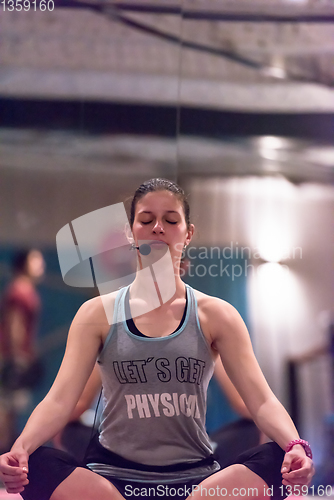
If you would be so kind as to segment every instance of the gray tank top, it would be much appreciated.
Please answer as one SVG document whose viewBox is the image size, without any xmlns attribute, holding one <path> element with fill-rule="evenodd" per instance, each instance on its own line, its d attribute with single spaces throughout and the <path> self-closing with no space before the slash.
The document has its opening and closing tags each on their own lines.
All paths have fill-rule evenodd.
<svg viewBox="0 0 334 500">
<path fill-rule="evenodd" d="M 129 460 L 149 465 L 171 465 L 183 462 L 195 462 L 212 455 L 212 449 L 205 428 L 206 400 L 207 388 L 213 373 L 214 364 L 208 343 L 200 327 L 197 312 L 197 304 L 193 289 L 186 284 L 188 306 L 185 320 L 178 330 L 166 337 L 155 338 L 138 336 L 129 331 L 125 318 L 125 299 L 129 287 L 122 288 L 117 295 L 115 302 L 113 323 L 98 361 L 100 366 L 103 386 L 103 409 L 100 427 L 100 443 L 109 450 L 120 455 Z"/>
</svg>

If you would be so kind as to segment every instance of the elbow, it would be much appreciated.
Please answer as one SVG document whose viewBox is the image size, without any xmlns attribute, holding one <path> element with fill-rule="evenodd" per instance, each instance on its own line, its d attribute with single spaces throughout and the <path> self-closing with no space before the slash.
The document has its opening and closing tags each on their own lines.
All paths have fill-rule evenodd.
<svg viewBox="0 0 334 500">
<path fill-rule="evenodd" d="M 233 409 L 243 418 L 248 419 L 252 419 L 251 413 L 243 402 L 239 402 L 241 403 L 235 404 L 233 405 Z"/>
<path fill-rule="evenodd" d="M 49 410 L 53 414 L 55 419 L 58 419 L 67 423 L 74 409 L 73 403 L 72 405 L 64 399 L 60 398 L 54 398 L 49 392 L 44 399 L 41 404 Z"/>
</svg>

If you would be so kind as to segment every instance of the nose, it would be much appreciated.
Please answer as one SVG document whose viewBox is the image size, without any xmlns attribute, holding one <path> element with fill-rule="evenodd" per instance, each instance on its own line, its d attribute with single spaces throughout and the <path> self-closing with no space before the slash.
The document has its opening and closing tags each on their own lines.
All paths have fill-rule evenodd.
<svg viewBox="0 0 334 500">
<path fill-rule="evenodd" d="M 157 220 L 153 227 L 153 231 L 156 235 L 157 233 L 161 234 L 164 233 L 164 229 L 163 225 L 161 221 Z"/>
</svg>

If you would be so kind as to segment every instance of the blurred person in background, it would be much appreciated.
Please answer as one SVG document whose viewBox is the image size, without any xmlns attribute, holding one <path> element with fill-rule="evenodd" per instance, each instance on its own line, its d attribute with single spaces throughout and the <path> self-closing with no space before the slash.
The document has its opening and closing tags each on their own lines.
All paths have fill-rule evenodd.
<svg viewBox="0 0 334 500">
<path fill-rule="evenodd" d="M 15 438 L 16 415 L 29 405 L 30 391 L 39 381 L 42 374 L 42 367 L 37 355 L 36 340 L 37 329 L 41 306 L 41 301 L 36 286 L 43 276 L 45 271 L 45 262 L 42 254 L 38 249 L 18 250 L 14 255 L 12 263 L 13 278 L 7 286 L 2 297 L 0 305 L 0 370 L 1 412 L 0 425 L 8 426 L 6 430 L 1 429 L 4 443 L 0 442 L 0 447 L 7 447 Z"/>
</svg>

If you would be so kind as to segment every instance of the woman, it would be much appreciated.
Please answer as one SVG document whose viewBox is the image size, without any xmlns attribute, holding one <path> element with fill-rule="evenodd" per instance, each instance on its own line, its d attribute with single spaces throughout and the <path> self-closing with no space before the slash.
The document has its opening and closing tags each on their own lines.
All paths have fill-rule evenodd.
<svg viewBox="0 0 334 500">
<path fill-rule="evenodd" d="M 27 374 L 36 359 L 35 337 L 40 310 L 40 298 L 35 286 L 44 275 L 45 265 L 42 253 L 36 249 L 18 251 L 14 257 L 13 264 L 14 278 L 8 285 L 2 298 L 0 309 L 0 353 L 8 367 L 8 376 L 15 373 L 14 379 L 4 380 L 3 383 L 13 390 L 30 385 Z"/>
<path fill-rule="evenodd" d="M 36 341 L 37 326 L 40 314 L 41 302 L 36 286 L 43 276 L 45 269 L 45 263 L 42 253 L 36 249 L 16 251 L 12 263 L 13 277 L 7 286 L 1 299 L 0 308 L 0 438 L 0 450 L 7 450 L 13 443 L 18 434 L 16 429 L 20 420 L 20 412 L 16 408 L 16 400 L 25 401 L 25 407 L 21 407 L 21 412 L 26 410 L 31 398 L 31 391 L 40 381 L 43 374 L 43 368 L 38 356 Z"/>
<path fill-rule="evenodd" d="M 0 476 L 8 492 L 20 492 L 24 500 L 93 500 L 121 500 L 130 496 L 144 496 L 188 498 L 189 494 L 195 499 L 209 494 L 212 499 L 223 496 L 245 497 L 243 488 L 253 488 L 248 496 L 265 497 L 272 478 L 267 463 L 258 463 L 259 455 L 251 453 L 240 462 L 221 470 L 212 457 L 211 448 L 204 428 L 206 391 L 217 355 L 221 357 L 228 375 L 243 399 L 254 420 L 261 430 L 278 444 L 270 443 L 277 450 L 292 449 L 282 456 L 283 485 L 304 485 L 309 483 L 313 474 L 312 460 L 305 453 L 306 443 L 294 444 L 299 436 L 289 416 L 270 390 L 256 361 L 246 327 L 235 309 L 227 303 L 194 290 L 181 281 L 179 271 L 183 249 L 191 240 L 194 230 L 189 218 L 189 207 L 182 190 L 174 183 L 161 179 L 153 179 L 139 186 L 132 201 L 130 220 L 134 248 L 138 257 L 138 271 L 132 284 L 110 295 L 103 305 L 100 297 L 88 301 L 80 308 L 71 325 L 65 355 L 55 382 L 44 400 L 37 406 L 11 451 L 0 457 Z M 98 358 L 104 390 L 104 408 L 99 438 L 93 445 L 87 460 L 91 468 L 79 467 L 60 451 L 39 447 L 59 431 L 69 418 Z M 176 271 L 171 283 L 169 270 L 163 269 L 154 277 L 151 253 L 157 261 L 168 253 Z M 113 324 L 110 329 L 103 306 L 113 309 Z M 172 297 L 164 301 L 162 295 L 173 289 Z M 166 286 L 160 286 L 164 277 Z"/>
</svg>

